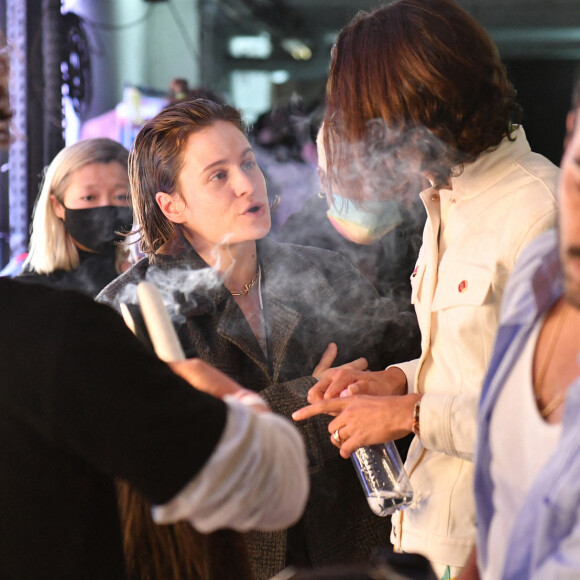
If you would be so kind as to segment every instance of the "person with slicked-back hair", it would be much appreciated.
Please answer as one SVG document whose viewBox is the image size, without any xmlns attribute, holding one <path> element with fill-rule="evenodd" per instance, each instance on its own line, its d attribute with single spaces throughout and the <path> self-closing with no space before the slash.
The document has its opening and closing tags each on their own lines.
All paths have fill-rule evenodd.
<svg viewBox="0 0 580 580">
<path fill-rule="evenodd" d="M 126 580 L 115 480 L 119 477 L 137 487 L 155 506 L 154 518 L 160 525 L 184 520 L 207 532 L 228 526 L 238 530 L 275 530 L 294 524 L 303 512 L 309 489 L 304 445 L 298 430 L 270 410 L 264 400 L 199 359 L 165 363 L 149 353 L 111 309 L 78 292 L 25 284 L 3 277 L 0 281 L 0 314 L 3 335 L 7 337 L 0 350 L 0 438 L 4 444 L 0 459 L 0 512 L 3 518 L 0 539 L 0 577 L 4 579 Z M 9 144 L 8 54 L 0 37 L 0 147 Z"/>
<path fill-rule="evenodd" d="M 427 212 L 422 246 L 410 278 L 412 297 L 421 330 L 422 352 L 418 359 L 402 362 L 381 372 L 329 370 L 308 396 L 313 405 L 294 415 L 299 420 L 324 411 L 336 415 L 328 427 L 333 433 L 339 429 L 341 454 L 346 458 L 358 446 L 415 434 L 406 463 L 415 494 L 414 504 L 393 517 L 392 541 L 397 550 L 425 554 L 441 578 L 453 577 L 466 561 L 476 535 L 472 484 L 477 402 L 497 329 L 500 301 L 507 278 L 524 246 L 555 223 L 557 168 L 542 156 L 532 153 L 520 121 L 521 111 L 497 49 L 487 32 L 452 0 L 396 0 L 372 12 L 359 14 L 341 31 L 332 50 L 323 132 L 329 189 L 357 200 L 411 199 L 420 194 Z M 420 192 L 417 177 L 427 179 L 431 186 Z M 352 397 L 334 398 L 346 388 Z"/>
<path fill-rule="evenodd" d="M 342 256 L 325 250 L 279 243 L 266 237 L 271 225 L 265 180 L 245 133 L 239 111 L 229 106 L 198 98 L 169 106 L 144 125 L 135 140 L 129 163 L 132 199 L 145 257 L 104 289 L 97 299 L 120 309 L 122 303 L 132 303 L 137 284 L 146 279 L 158 286 L 171 313 L 186 355 L 200 357 L 266 398 L 274 411 L 287 417 L 306 403 L 306 393 L 331 364 L 378 369 L 405 353 L 417 352 L 407 323 L 410 313 L 398 312 L 392 301 L 379 297 L 371 283 Z M 252 532 L 242 537 L 227 530 L 205 538 L 184 526 L 161 530 L 153 526 L 147 504 L 126 487 L 121 495 L 131 579 L 193 579 L 197 567 L 205 579 L 266 580 L 287 566 L 316 566 L 332 563 L 357 563 L 367 561 L 374 546 L 388 543 L 388 521 L 371 513 L 351 463 L 344 462 L 326 437 L 328 419 L 320 417 L 300 424 L 310 459 L 311 495 L 303 518 L 294 527 L 275 533 Z M 240 564 L 247 553 L 251 570 Z M 221 566 L 203 575 L 214 564 Z"/>
</svg>

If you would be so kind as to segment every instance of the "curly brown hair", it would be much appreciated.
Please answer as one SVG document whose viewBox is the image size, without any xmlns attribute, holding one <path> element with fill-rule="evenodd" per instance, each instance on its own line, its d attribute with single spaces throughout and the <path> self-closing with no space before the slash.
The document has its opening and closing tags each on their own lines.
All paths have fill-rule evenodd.
<svg viewBox="0 0 580 580">
<path fill-rule="evenodd" d="M 508 79 L 497 49 L 487 32 L 470 16 L 451 0 L 398 0 L 371 13 L 361 12 L 341 31 L 333 48 L 327 90 L 327 108 L 324 121 L 324 140 L 331 180 L 342 189 L 357 189 L 361 197 L 367 197 L 359 177 L 339 177 L 339 171 L 350 158 L 364 163 L 370 145 L 381 148 L 376 139 L 377 135 L 384 137 L 390 132 L 389 148 L 402 147 L 402 156 L 411 157 L 411 164 L 438 182 L 447 182 L 454 168 L 473 161 L 483 152 L 498 146 L 503 138 L 512 134 L 514 124 L 520 121 L 521 110 L 516 101 L 516 91 Z M 369 136 L 368 121 L 374 121 L 373 136 Z M 377 119 L 384 125 L 377 132 Z"/>
</svg>

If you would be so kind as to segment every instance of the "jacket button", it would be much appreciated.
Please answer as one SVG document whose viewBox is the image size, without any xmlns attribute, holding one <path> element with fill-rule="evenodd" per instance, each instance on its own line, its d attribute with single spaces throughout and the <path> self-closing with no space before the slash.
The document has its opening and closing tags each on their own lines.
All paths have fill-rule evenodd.
<svg viewBox="0 0 580 580">
<path fill-rule="evenodd" d="M 464 280 L 460 282 L 458 286 L 458 291 L 461 293 L 465 292 L 468 286 L 467 280 Z"/>
</svg>

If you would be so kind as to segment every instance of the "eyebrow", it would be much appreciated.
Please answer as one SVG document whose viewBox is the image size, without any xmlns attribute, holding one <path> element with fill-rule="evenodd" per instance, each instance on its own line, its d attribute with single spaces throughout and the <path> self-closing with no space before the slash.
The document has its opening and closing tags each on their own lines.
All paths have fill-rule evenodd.
<svg viewBox="0 0 580 580">
<path fill-rule="evenodd" d="M 212 163 L 205 167 L 202 171 L 202 173 L 204 173 L 216 166 L 218 166 L 226 162 L 228 160 L 224 159 L 220 159 Z M 247 153 L 252 152 L 253 154 L 253 148 L 251 147 L 247 147 L 242 153 L 239 158 L 243 158 Z"/>
</svg>

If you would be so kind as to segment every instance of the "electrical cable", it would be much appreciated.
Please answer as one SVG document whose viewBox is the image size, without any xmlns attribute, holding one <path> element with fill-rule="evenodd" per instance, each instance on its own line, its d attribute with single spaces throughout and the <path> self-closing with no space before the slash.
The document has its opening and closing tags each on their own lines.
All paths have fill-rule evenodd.
<svg viewBox="0 0 580 580">
<path fill-rule="evenodd" d="M 177 27 L 188 50 L 194 60 L 199 63 L 201 59 L 199 54 L 193 42 L 189 37 L 186 29 L 183 23 L 183 19 L 178 12 L 174 2 L 170 0 L 168 2 L 169 9 L 175 24 Z"/>
</svg>

